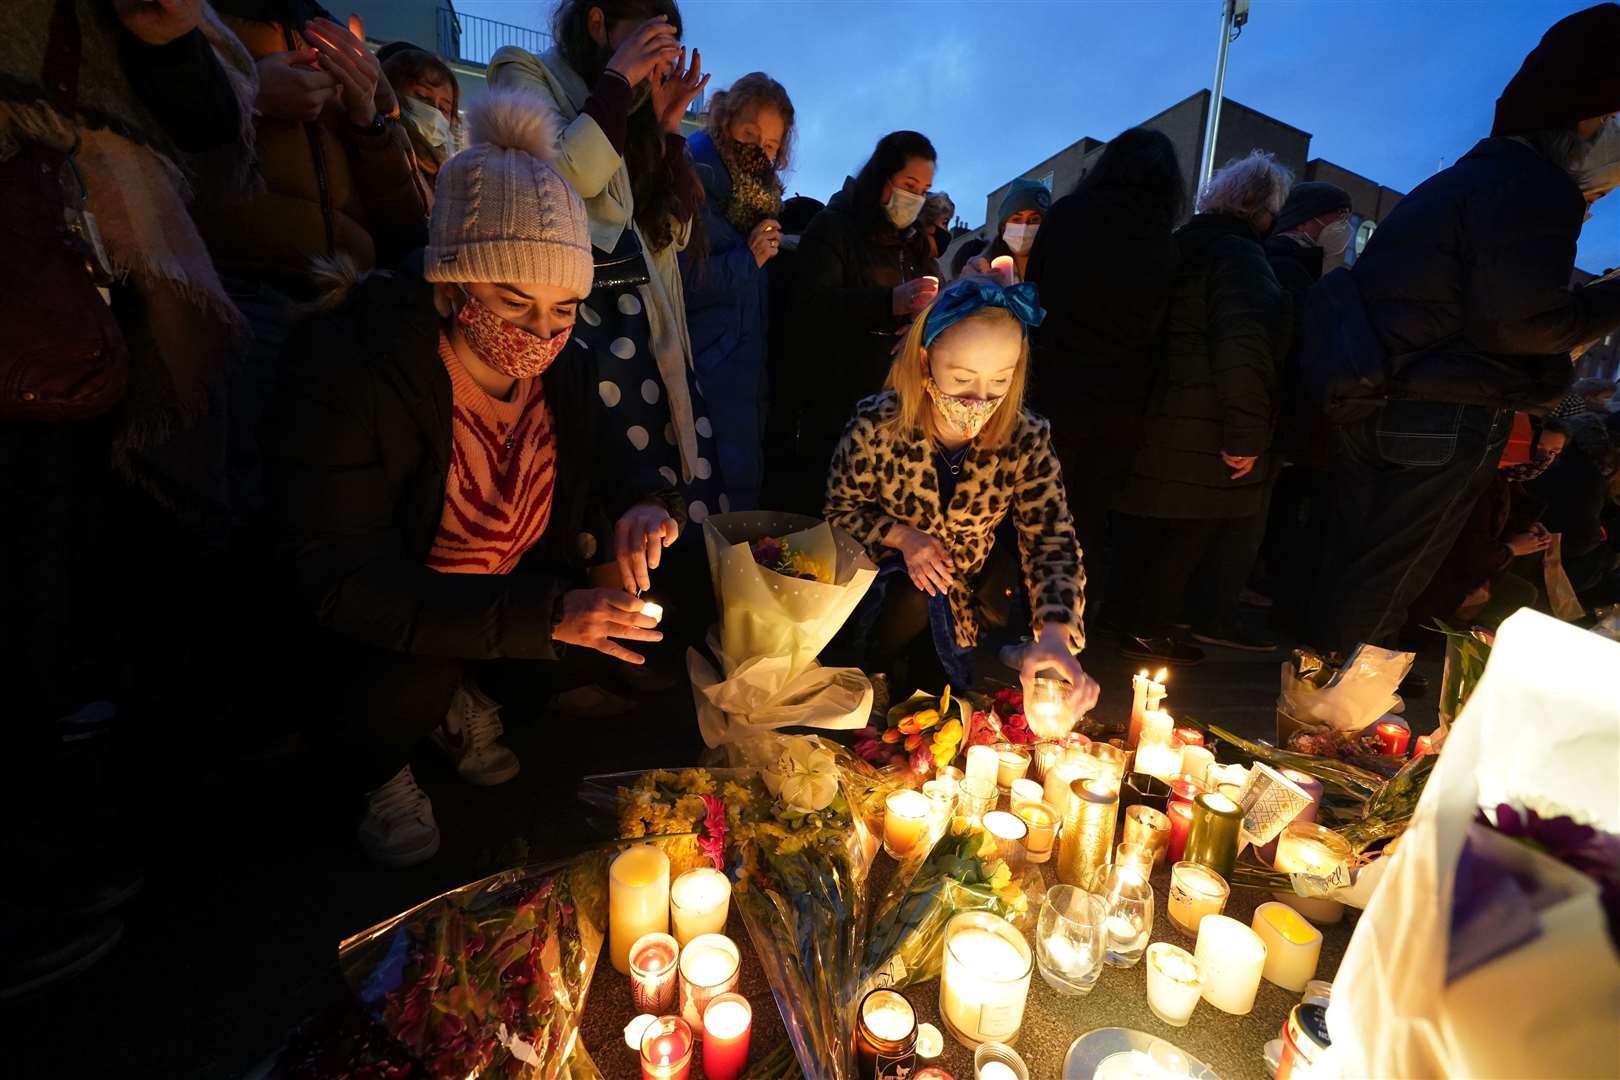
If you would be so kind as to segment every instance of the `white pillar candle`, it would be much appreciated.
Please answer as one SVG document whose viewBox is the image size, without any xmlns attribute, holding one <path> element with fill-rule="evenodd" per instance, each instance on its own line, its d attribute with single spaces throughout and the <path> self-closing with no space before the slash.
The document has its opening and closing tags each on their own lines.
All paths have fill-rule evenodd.
<svg viewBox="0 0 1620 1080">
<path fill-rule="evenodd" d="M 1046 772 L 1042 801 L 1052 806 L 1058 813 L 1060 821 L 1066 813 L 1072 796 L 1071 786 L 1074 781 L 1082 777 L 1082 769 L 1079 764 L 1063 761 L 1055 764 Z"/>
<path fill-rule="evenodd" d="M 645 934 L 667 933 L 669 910 L 669 860 L 662 850 L 650 845 L 637 845 L 624 850 L 611 864 L 609 873 L 610 895 L 609 929 L 611 962 L 614 970 L 629 975 L 629 953 L 632 945 Z"/>
<path fill-rule="evenodd" d="M 884 830 L 884 850 L 891 858 L 902 859 L 915 848 L 927 832 L 935 808 L 928 796 L 910 789 L 901 789 L 890 794 L 885 801 Z"/>
<path fill-rule="evenodd" d="M 1174 722 L 1170 712 L 1160 709 L 1151 709 L 1144 714 L 1139 737 L 1138 748 L 1143 743 L 1151 742 L 1171 745 Z"/>
<path fill-rule="evenodd" d="M 1203 782 L 1208 769 L 1214 762 L 1213 753 L 1206 747 L 1189 745 L 1182 747 L 1181 774 L 1190 775 Z"/>
<path fill-rule="evenodd" d="M 1204 979 L 1203 998 L 1222 1011 L 1235 1015 L 1247 1015 L 1252 1009 L 1267 957 L 1267 945 L 1251 928 L 1225 915 L 1206 915 L 1199 925 L 1195 956 Z"/>
<path fill-rule="evenodd" d="M 987 745 L 969 746 L 966 754 L 964 783 L 984 781 L 994 785 L 997 779 L 999 763 L 995 749 Z"/>
<path fill-rule="evenodd" d="M 1322 933 L 1291 907 L 1277 902 L 1266 902 L 1255 909 L 1251 928 L 1265 944 L 1267 952 L 1263 973 L 1265 979 L 1290 991 L 1301 992 L 1315 974 L 1323 941 Z"/>
<path fill-rule="evenodd" d="M 1134 772 L 1161 779 L 1168 783 L 1181 775 L 1183 767 L 1183 748 L 1174 747 L 1167 742 L 1151 741 L 1147 739 L 1144 731 L 1144 737 L 1136 750 Z"/>
<path fill-rule="evenodd" d="M 1148 1003 L 1155 1016 L 1170 1026 L 1181 1027 L 1187 1024 L 1202 995 L 1203 979 L 1196 959 L 1184 949 L 1166 942 L 1158 942 L 1149 946 L 1146 955 Z"/>
<path fill-rule="evenodd" d="M 675 938 L 682 946 L 700 935 L 724 932 L 732 889 L 727 875 L 711 868 L 697 868 L 682 875 L 673 882 L 670 892 L 670 909 Z"/>
<path fill-rule="evenodd" d="M 970 1048 L 988 1041 L 1007 1041 L 1016 1036 L 1022 1024 L 1032 969 L 1031 951 L 1022 933 L 998 916 L 984 912 L 969 912 L 954 916 L 945 929 L 943 963 L 939 995 L 941 1015 L 953 1036 Z"/>
</svg>

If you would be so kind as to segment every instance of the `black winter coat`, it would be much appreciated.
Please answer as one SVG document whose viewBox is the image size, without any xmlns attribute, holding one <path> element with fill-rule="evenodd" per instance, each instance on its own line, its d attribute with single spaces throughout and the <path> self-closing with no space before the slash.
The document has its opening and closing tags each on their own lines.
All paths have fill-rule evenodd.
<svg viewBox="0 0 1620 1080">
<path fill-rule="evenodd" d="M 1140 516 L 1175 519 L 1244 517 L 1260 512 L 1268 463 L 1262 460 L 1242 478 L 1234 479 L 1219 455 L 1264 456 L 1270 450 L 1276 416 L 1277 364 L 1288 348 L 1287 301 L 1258 238 L 1247 223 L 1229 216 L 1200 214 L 1175 234 L 1178 260 L 1166 324 L 1163 367 L 1153 392 L 1131 479 L 1116 503 L 1116 508 Z"/>
<path fill-rule="evenodd" d="M 898 329 L 906 322 L 892 314 L 892 291 L 898 284 L 922 276 L 940 276 L 938 264 L 928 253 L 925 237 L 915 227 L 903 233 L 884 221 L 872 223 L 860 218 L 851 203 L 853 179 L 811 221 L 799 243 L 793 296 L 790 300 L 789 359 L 784 388 L 797 410 L 796 430 L 802 456 L 827 463 L 859 401 L 880 391 L 886 379 Z"/>
<path fill-rule="evenodd" d="M 1323 277 L 1324 251 L 1314 244 L 1301 244 L 1286 237 L 1273 235 L 1265 243 L 1268 259 L 1280 286 L 1289 299 L 1290 348 L 1281 361 L 1279 380 L 1280 413 L 1274 447 L 1293 463 L 1321 469 L 1330 467 L 1335 457 L 1335 438 L 1331 424 L 1305 392 L 1299 373 L 1299 345 L 1306 296 L 1310 288 Z"/>
<path fill-rule="evenodd" d="M 1069 414 L 1124 409 L 1142 411 L 1152 387 L 1177 258 L 1174 224 L 1160 201 L 1141 188 L 1102 184 L 1058 198 L 1041 223 L 1026 269 L 1026 279 L 1037 285 L 1047 318 L 1032 332 L 1032 403 L 1037 412 L 1053 418 L 1053 439 L 1061 448 L 1082 434 L 1061 419 Z"/>
<path fill-rule="evenodd" d="M 440 573 L 426 565 L 442 512 L 452 445 L 452 389 L 437 348 L 441 325 L 428 284 L 406 276 L 371 274 L 358 285 L 341 309 L 306 322 L 289 340 L 271 417 L 268 473 L 282 545 L 292 560 L 300 600 L 321 627 L 355 644 L 392 652 L 461 659 L 554 658 L 561 647 L 550 638 L 556 605 L 562 594 L 584 582 L 577 541 L 590 499 L 595 395 L 587 350 L 568 346 L 542 377 L 557 436 L 557 466 L 550 521 L 541 539 L 508 575 Z"/>
<path fill-rule="evenodd" d="M 1513 138 L 1486 138 L 1450 167 L 1431 177 L 1405 197 L 1378 228 L 1351 268 L 1371 323 L 1392 358 L 1433 349 L 1400 369 L 1399 395 L 1427 400 L 1529 407 L 1561 396 L 1570 378 L 1569 350 L 1620 328 L 1620 280 L 1571 291 L 1569 286 L 1586 204 L 1567 172 Z"/>
</svg>

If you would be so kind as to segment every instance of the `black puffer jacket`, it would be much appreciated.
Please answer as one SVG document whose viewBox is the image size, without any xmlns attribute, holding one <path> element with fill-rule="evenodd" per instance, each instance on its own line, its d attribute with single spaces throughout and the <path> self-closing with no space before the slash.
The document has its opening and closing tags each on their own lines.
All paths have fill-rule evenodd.
<svg viewBox="0 0 1620 1080">
<path fill-rule="evenodd" d="M 905 323 L 892 312 L 892 290 L 903 282 L 925 275 L 940 276 L 937 261 L 928 255 L 926 240 L 915 227 L 902 233 L 883 220 L 866 220 L 851 205 L 853 179 L 811 221 L 799 242 L 794 295 L 790 300 L 789 367 L 783 385 L 798 410 L 796 427 L 801 455 L 828 462 L 858 402 L 881 389 L 888 373 L 896 330 Z"/>
<path fill-rule="evenodd" d="M 1401 369 L 1396 386 L 1401 397 L 1528 408 L 1561 396 L 1570 378 L 1569 351 L 1620 328 L 1620 280 L 1575 290 L 1569 288 L 1585 207 L 1579 188 L 1565 171 L 1516 138 L 1489 138 L 1408 194 L 1375 232 L 1352 269 L 1371 324 Z M 1398 358 L 1431 350 L 1403 365 Z"/>
<path fill-rule="evenodd" d="M 441 321 L 433 305 L 430 285 L 406 276 L 373 273 L 358 284 L 340 310 L 305 323 L 288 343 L 272 415 L 265 425 L 272 497 L 284 549 L 291 557 L 299 598 L 321 627 L 354 644 L 393 652 L 463 659 L 554 658 L 559 648 L 550 640 L 556 600 L 584 580 L 577 539 L 593 501 L 591 474 L 595 396 L 588 351 L 568 346 L 542 377 L 557 436 L 557 470 L 548 530 L 509 575 L 443 574 L 426 565 L 442 512 L 452 444 L 452 389 L 437 348 Z M 634 501 L 621 493 L 616 510 Z"/>
<path fill-rule="evenodd" d="M 1228 216 L 1200 214 L 1176 233 L 1178 263 L 1166 323 L 1164 363 L 1150 402 L 1132 477 L 1115 508 L 1141 516 L 1163 518 L 1221 518 L 1246 516 L 1260 511 L 1266 465 L 1263 461 L 1242 478 L 1234 479 L 1219 455 L 1263 456 L 1270 450 L 1275 422 L 1278 360 L 1288 348 L 1287 303 L 1259 239 L 1246 222 Z"/>
</svg>

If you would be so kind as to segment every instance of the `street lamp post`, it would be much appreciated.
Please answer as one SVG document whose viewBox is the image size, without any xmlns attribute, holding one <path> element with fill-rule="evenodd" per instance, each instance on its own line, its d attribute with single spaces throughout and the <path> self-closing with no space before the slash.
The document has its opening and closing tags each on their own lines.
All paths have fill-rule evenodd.
<svg viewBox="0 0 1620 1080">
<path fill-rule="evenodd" d="M 1221 30 L 1211 99 L 1203 144 L 1199 176 L 1199 189 L 1208 182 L 1213 171 L 1229 46 L 1240 34 L 1249 17 L 1250 0 L 1223 0 Z"/>
</svg>

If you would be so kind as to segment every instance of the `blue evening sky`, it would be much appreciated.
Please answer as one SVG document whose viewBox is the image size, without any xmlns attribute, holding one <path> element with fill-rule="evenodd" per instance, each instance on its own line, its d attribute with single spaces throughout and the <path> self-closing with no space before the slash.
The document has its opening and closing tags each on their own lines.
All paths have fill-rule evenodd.
<svg viewBox="0 0 1620 1080">
<path fill-rule="evenodd" d="M 798 147 L 787 189 L 825 200 L 863 162 L 877 138 L 891 129 L 914 127 L 933 139 L 940 156 L 936 188 L 948 191 L 971 226 L 982 222 L 986 193 L 1084 135 L 1104 139 L 1211 84 L 1221 0 L 682 0 L 687 42 L 701 50 L 716 87 L 752 70 L 764 70 L 787 86 L 798 113 Z M 1252 0 L 1251 20 L 1231 49 L 1225 95 L 1313 134 L 1310 152 L 1391 187 L 1406 191 L 1489 132 L 1495 98 L 1548 25 L 1589 4 L 1564 0 Z M 1601 201 L 1582 235 L 1578 265 L 1593 272 L 1620 265 L 1620 193 Z M 544 0 L 457 0 L 458 11 L 523 25 L 546 27 L 553 6 Z"/>
</svg>

